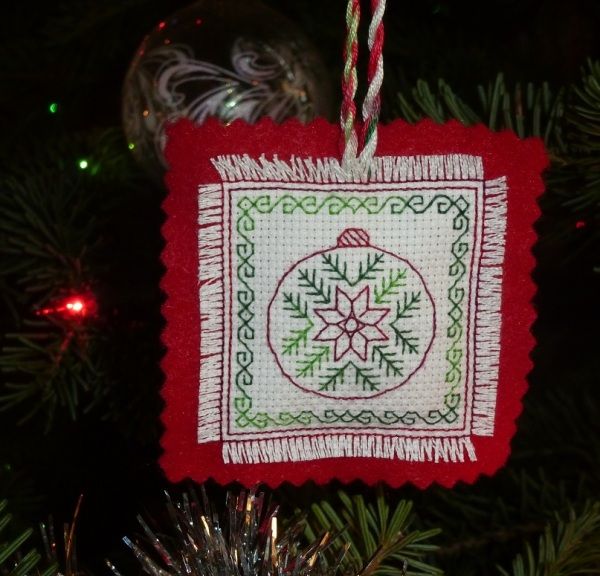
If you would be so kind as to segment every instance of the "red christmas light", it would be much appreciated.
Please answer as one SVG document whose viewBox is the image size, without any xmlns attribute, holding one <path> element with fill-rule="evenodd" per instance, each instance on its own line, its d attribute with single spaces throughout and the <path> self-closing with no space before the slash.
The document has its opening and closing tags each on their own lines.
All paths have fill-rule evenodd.
<svg viewBox="0 0 600 576">
<path fill-rule="evenodd" d="M 37 311 L 37 315 L 46 316 L 56 315 L 61 317 L 66 320 L 82 320 L 88 318 L 94 314 L 96 310 L 96 302 L 93 296 L 89 294 L 74 294 L 57 301 L 50 305 Z"/>
<path fill-rule="evenodd" d="M 584 222 L 586 221 L 580 220 L 575 223 L 575 225 L 576 229 L 580 229 L 585 227 L 586 223 Z"/>
</svg>

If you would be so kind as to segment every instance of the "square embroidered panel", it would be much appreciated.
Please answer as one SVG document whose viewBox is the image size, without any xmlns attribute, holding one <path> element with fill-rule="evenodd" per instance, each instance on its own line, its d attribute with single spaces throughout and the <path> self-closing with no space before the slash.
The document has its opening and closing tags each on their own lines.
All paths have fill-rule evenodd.
<svg viewBox="0 0 600 576">
<path fill-rule="evenodd" d="M 398 485 L 409 480 L 422 487 L 434 481 L 447 485 L 495 471 L 507 458 L 529 366 L 532 284 L 532 231 L 545 156 L 538 140 L 520 141 L 511 133 L 493 134 L 482 127 L 466 128 L 454 123 L 441 126 L 426 121 L 414 127 L 398 122 L 381 128 L 378 154 L 366 171 L 346 173 L 338 161 L 339 128 L 320 120 L 306 126 L 291 120 L 280 127 L 265 119 L 253 127 L 241 122 L 225 127 L 212 120 L 200 128 L 183 121 L 171 129 L 167 155 L 172 168 L 168 178 L 170 193 L 165 203 L 165 307 L 165 426 L 163 466 L 172 479 L 240 481 L 244 484 L 363 479 Z"/>
</svg>

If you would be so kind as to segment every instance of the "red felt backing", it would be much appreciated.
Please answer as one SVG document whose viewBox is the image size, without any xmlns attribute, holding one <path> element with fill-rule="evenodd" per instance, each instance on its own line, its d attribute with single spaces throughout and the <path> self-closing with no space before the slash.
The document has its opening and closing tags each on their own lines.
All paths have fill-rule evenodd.
<svg viewBox="0 0 600 576">
<path fill-rule="evenodd" d="M 167 242 L 162 257 L 167 270 L 161 283 L 167 298 L 162 310 L 167 323 L 162 338 L 168 350 L 161 364 L 167 379 L 162 393 L 166 404 L 162 417 L 164 425 L 162 466 L 171 481 L 179 481 L 188 477 L 200 482 L 212 478 L 221 483 L 237 481 L 248 486 L 261 482 L 274 487 L 286 481 L 296 484 L 311 480 L 321 483 L 336 479 L 346 482 L 358 479 L 370 484 L 382 480 L 395 487 L 409 481 L 423 488 L 434 482 L 448 487 L 460 480 L 472 483 L 480 474 L 493 474 L 508 458 L 531 363 L 529 355 L 534 344 L 530 329 L 534 319 L 532 270 L 534 265 L 531 249 L 536 237 L 532 227 L 539 214 L 536 199 L 543 189 L 541 174 L 548 162 L 540 140 L 534 139 L 520 140 L 511 132 L 493 133 L 483 126 L 465 127 L 454 121 L 441 125 L 428 120 L 412 125 L 399 121 L 380 127 L 377 155 L 469 154 L 483 157 L 485 179 L 507 176 L 509 189 L 508 220 L 502 294 L 502 344 L 494 437 L 472 437 L 479 461 L 459 463 L 404 462 L 370 458 L 341 458 L 292 463 L 264 464 L 222 464 L 221 442 L 197 445 L 198 372 L 201 362 L 198 318 L 197 189 L 199 184 L 220 182 L 220 178 L 209 159 L 222 154 L 277 155 L 283 159 L 293 156 L 334 157 L 339 155 L 339 127 L 320 119 L 306 125 L 292 119 L 279 126 L 266 118 L 253 126 L 240 120 L 226 127 L 213 119 L 198 127 L 184 120 L 170 127 L 166 155 L 171 169 L 166 178 L 170 193 L 164 203 L 167 220 L 162 231 Z"/>
</svg>

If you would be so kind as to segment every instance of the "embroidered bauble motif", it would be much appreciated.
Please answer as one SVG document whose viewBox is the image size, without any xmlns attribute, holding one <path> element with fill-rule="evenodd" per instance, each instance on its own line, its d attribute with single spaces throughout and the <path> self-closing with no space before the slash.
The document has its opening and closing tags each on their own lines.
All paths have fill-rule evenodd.
<svg viewBox="0 0 600 576">
<path fill-rule="evenodd" d="M 170 193 L 166 200 L 164 303 L 166 355 L 163 364 L 166 376 L 162 464 L 171 480 L 213 478 L 221 482 L 268 483 L 339 480 L 428 485 L 434 481 L 447 486 L 493 472 L 507 460 L 530 365 L 533 283 L 531 279 L 536 203 L 546 158 L 539 140 L 520 140 L 510 132 L 494 134 L 482 126 L 468 128 L 452 122 L 442 126 L 426 121 L 414 126 L 399 122 L 379 127 L 377 154 L 368 164 L 341 164 L 339 154 L 340 128 L 319 119 L 305 126 L 292 119 L 279 126 L 266 118 L 252 126 L 238 120 L 227 127 L 212 119 L 200 127 L 184 121 L 171 128 L 167 156 L 172 168 L 167 177 Z"/>
<path fill-rule="evenodd" d="M 252 123 L 266 115 L 279 122 L 291 116 L 306 122 L 318 116 L 328 117 L 332 112 L 331 82 L 316 50 L 292 22 L 256 0 L 201 0 L 165 19 L 145 38 L 137 50 L 126 77 L 123 92 L 123 126 L 134 156 L 149 173 L 160 177 L 166 167 L 163 154 L 166 124 L 180 118 L 187 118 L 200 123 L 210 116 L 219 118 L 224 124 L 240 118 Z"/>
<path fill-rule="evenodd" d="M 371 245 L 368 232 L 361 229 L 346 229 L 338 238 L 336 247 L 324 249 L 299 261 L 281 279 L 268 309 L 267 339 L 278 365 L 287 379 L 304 390 L 331 398 L 358 399 L 382 394 L 403 384 L 422 366 L 431 347 L 435 328 L 435 311 L 432 297 L 421 275 L 407 260 Z"/>
</svg>

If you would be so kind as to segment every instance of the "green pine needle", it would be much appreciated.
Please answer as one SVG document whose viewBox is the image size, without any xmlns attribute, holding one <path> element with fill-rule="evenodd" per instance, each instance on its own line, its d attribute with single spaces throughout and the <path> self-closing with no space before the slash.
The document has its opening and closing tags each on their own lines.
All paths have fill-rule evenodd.
<svg viewBox="0 0 600 576">
<path fill-rule="evenodd" d="M 499 568 L 502 576 L 569 576 L 575 574 L 595 574 L 600 573 L 600 503 L 596 502 L 585 506 L 582 512 L 578 514 L 571 508 L 566 521 L 557 516 L 555 523 L 549 523 L 540 537 L 536 552 L 531 545 L 527 544 L 524 553 L 518 555 L 512 563 L 512 572 Z"/>
<path fill-rule="evenodd" d="M 11 576 L 52 576 L 58 573 L 55 565 L 48 566 L 41 574 L 38 569 L 41 559 L 40 553 L 34 548 L 25 551 L 26 546 L 33 533 L 33 529 L 28 529 L 22 532 L 18 536 L 6 540 L 3 536 L 3 532 L 9 527 L 11 520 L 11 516 L 7 511 L 7 501 L 0 501 L 0 574 L 5 574 Z"/>
<path fill-rule="evenodd" d="M 342 565 L 343 572 L 350 572 L 364 576 L 375 575 L 380 576 L 404 573 L 416 576 L 420 575 L 439 576 L 442 571 L 428 563 L 428 555 L 435 551 L 437 547 L 429 542 L 440 530 L 419 531 L 410 529 L 412 503 L 404 500 L 398 503 L 393 512 L 382 490 L 379 490 L 374 503 L 367 503 L 362 495 L 349 496 L 344 490 L 337 493 L 341 504 L 339 512 L 326 500 L 313 504 L 304 535 L 312 542 L 317 541 L 324 532 L 331 531 L 341 532 L 340 536 L 332 543 L 329 562 L 333 562 L 341 552 L 347 549 Z"/>
<path fill-rule="evenodd" d="M 437 90 L 432 89 L 427 81 L 419 80 L 409 94 L 398 94 L 398 114 L 410 122 L 416 122 L 427 116 L 440 124 L 454 118 L 467 126 L 483 123 L 493 130 L 512 129 L 522 138 L 532 136 L 543 138 L 547 146 L 562 149 L 562 124 L 564 101 L 564 89 L 553 92 L 547 83 L 537 86 L 528 83 L 524 89 L 518 83 L 511 91 L 506 85 L 502 74 L 498 74 L 494 82 L 485 87 L 478 86 L 479 102 L 472 106 L 456 94 L 444 80 L 440 79 L 437 84 Z"/>
<path fill-rule="evenodd" d="M 585 243 L 580 249 L 595 250 L 600 239 L 600 228 L 592 224 L 600 220 L 600 61 L 589 61 L 580 82 L 567 87 L 553 88 L 547 83 L 536 85 L 531 83 L 509 86 L 501 73 L 487 86 L 480 85 L 477 90 L 478 98 L 471 102 L 456 94 L 444 80 L 439 80 L 433 89 L 427 81 L 419 80 L 412 89 L 397 95 L 395 114 L 412 123 L 428 117 L 440 123 L 455 119 L 468 126 L 483 123 L 493 130 L 512 129 L 520 138 L 539 137 L 544 141 L 552 165 L 544 175 L 547 186 L 546 202 L 563 210 L 559 218 L 564 219 L 564 224 L 558 225 L 542 242 L 553 242 L 560 236 L 573 232 L 573 217 L 588 223 Z"/>
</svg>

